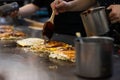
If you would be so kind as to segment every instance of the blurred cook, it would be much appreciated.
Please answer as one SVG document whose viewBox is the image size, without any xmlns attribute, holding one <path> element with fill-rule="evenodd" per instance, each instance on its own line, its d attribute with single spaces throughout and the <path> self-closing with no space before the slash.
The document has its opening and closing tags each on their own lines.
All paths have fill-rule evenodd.
<svg viewBox="0 0 120 80">
<path fill-rule="evenodd" d="M 72 5 L 74 6 L 70 7 L 69 6 L 69 10 L 74 12 L 66 12 L 62 11 L 65 13 L 59 13 L 59 15 L 56 15 L 54 20 L 55 30 L 54 28 L 55 33 L 60 34 L 60 36 L 57 36 L 60 38 L 61 36 L 61 40 L 66 41 L 64 40 L 66 39 L 69 39 L 65 37 L 67 35 L 74 36 L 75 36 L 76 31 L 77 32 L 80 32 L 81 34 L 81 36 L 86 36 L 85 30 L 84 29 L 83 24 L 80 17 L 80 12 L 88 8 L 94 4 L 95 2 L 95 0 L 74 0 L 72 1 L 58 1 L 58 3 L 64 2 L 65 4 Z M 32 14 L 38 10 L 42 7 L 47 7 L 49 14 L 50 16 L 51 14 L 51 10 L 52 12 L 50 4 L 53 5 L 54 5 L 54 1 L 53 3 L 54 0 L 34 0 L 33 2 L 24 6 L 19 9 L 19 12 L 15 12 L 19 14 L 17 15 L 23 16 L 24 16 L 24 17 Z M 68 37 L 70 38 L 69 41 L 73 41 L 74 37 Z M 78 2 L 80 3 L 76 6 L 80 6 L 82 7 L 75 7 L 76 3 L 78 3 Z M 79 8 L 81 10 L 79 11 L 75 11 L 77 9 L 75 8 Z M 14 14 L 16 13 L 12 14 L 12 16 L 17 16 Z M 59 10 L 59 4 L 58 6 L 56 6 Z M 63 37 L 62 35 L 66 35 L 65 36 Z M 52 38 L 55 39 L 55 37 Z M 63 3 L 61 4 L 60 5 L 62 5 Z M 64 38 L 65 38 L 65 39 L 62 39 Z"/>
<path fill-rule="evenodd" d="M 81 21 L 80 14 L 80 12 L 67 12 L 63 13 L 60 13 L 60 14 L 56 16 L 54 21 L 56 29 L 55 30 L 56 33 L 64 34 L 68 34 L 73 35 L 76 33 L 74 32 L 81 32 L 82 35 L 85 36 L 83 25 Z M 51 13 L 51 9 L 50 4 L 55 0 L 34 0 L 33 2 L 24 6 L 19 9 L 18 15 L 25 16 L 31 15 L 32 14 L 38 10 L 42 7 L 47 7 L 50 15 Z M 77 8 L 81 9 L 79 10 L 81 11 L 86 9 L 93 4 L 94 4 L 95 1 L 93 0 L 75 0 L 73 1 L 62 1 L 65 3 L 69 5 L 73 5 L 73 6 L 68 9 L 71 11 L 75 11 L 76 9 Z M 79 7 L 76 7 L 75 5 L 80 6 L 79 5 L 81 6 Z M 79 1 L 79 4 L 78 5 L 75 3 L 78 3 Z M 58 7 L 56 8 L 59 8 L 59 4 Z"/>
</svg>

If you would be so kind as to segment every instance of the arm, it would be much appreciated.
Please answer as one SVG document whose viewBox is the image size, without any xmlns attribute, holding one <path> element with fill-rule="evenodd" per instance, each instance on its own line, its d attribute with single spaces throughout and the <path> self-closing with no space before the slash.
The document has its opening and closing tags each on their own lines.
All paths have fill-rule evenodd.
<svg viewBox="0 0 120 80">
<path fill-rule="evenodd" d="M 75 0 L 67 2 L 63 0 L 58 0 L 57 4 L 56 1 L 56 0 L 51 4 L 52 9 L 53 8 L 55 8 L 58 13 L 66 12 L 71 11 L 80 11 L 88 9 L 89 7 L 96 3 L 96 1 L 94 0 Z"/>
<path fill-rule="evenodd" d="M 76 0 L 68 2 L 69 6 L 68 7 L 68 11 L 80 11 L 85 10 L 95 3 L 95 0 Z"/>
<path fill-rule="evenodd" d="M 23 16 L 28 16 L 32 14 L 38 10 L 40 8 L 35 5 L 31 3 L 32 4 L 28 4 L 20 8 L 18 12 L 18 15 Z"/>
<path fill-rule="evenodd" d="M 29 4 L 28 4 L 20 8 L 19 7 L 19 11 L 15 11 L 10 14 L 11 17 L 22 16 L 23 17 L 30 16 L 31 15 L 39 9 L 40 8 L 35 5 L 31 3 Z"/>
</svg>

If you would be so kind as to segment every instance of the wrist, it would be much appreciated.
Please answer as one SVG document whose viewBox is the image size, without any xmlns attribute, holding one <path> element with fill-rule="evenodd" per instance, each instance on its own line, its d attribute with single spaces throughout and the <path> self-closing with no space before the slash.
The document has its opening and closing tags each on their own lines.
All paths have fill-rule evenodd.
<svg viewBox="0 0 120 80">
<path fill-rule="evenodd" d="M 73 11 L 71 10 L 73 6 L 73 5 L 72 1 L 68 1 L 70 2 L 67 2 L 66 11 Z"/>
</svg>

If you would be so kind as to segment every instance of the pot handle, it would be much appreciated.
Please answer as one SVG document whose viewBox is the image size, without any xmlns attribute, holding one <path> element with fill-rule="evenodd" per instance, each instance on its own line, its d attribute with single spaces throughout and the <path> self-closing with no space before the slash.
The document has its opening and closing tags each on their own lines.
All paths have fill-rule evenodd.
<svg viewBox="0 0 120 80">
<path fill-rule="evenodd" d="M 109 13 L 113 10 L 109 9 L 111 10 L 105 9 L 106 14 L 108 22 L 108 24 L 110 27 L 112 23 L 111 22 L 109 18 Z"/>
</svg>

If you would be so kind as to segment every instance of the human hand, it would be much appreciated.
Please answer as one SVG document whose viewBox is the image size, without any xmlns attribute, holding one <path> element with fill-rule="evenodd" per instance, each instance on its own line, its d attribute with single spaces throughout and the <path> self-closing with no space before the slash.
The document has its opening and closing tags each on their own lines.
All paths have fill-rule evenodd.
<svg viewBox="0 0 120 80">
<path fill-rule="evenodd" d="M 18 16 L 18 12 L 20 11 L 17 10 L 12 12 L 8 15 L 12 17 L 13 17 L 13 18 Z"/>
<path fill-rule="evenodd" d="M 118 4 L 114 5 L 110 5 L 107 9 L 112 11 L 109 13 L 109 17 L 111 21 L 111 23 L 115 23 L 119 22 L 120 24 L 120 5 Z"/>
<path fill-rule="evenodd" d="M 63 0 L 55 0 L 55 1 L 51 3 L 51 8 L 54 9 L 55 9 L 56 13 L 57 16 L 59 13 L 67 12 L 69 9 L 70 3 Z M 57 1 L 57 2 L 56 3 L 56 1 Z"/>
</svg>

